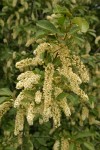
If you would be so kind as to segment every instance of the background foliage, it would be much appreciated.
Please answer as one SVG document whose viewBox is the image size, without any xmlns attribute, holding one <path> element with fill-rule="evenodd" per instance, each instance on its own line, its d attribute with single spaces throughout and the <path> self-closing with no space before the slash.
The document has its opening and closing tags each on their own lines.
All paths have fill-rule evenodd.
<svg viewBox="0 0 100 150">
<path fill-rule="evenodd" d="M 99 0 L 92 1 L 86 0 L 83 1 L 79 0 L 50 0 L 46 1 L 34 0 L 1 0 L 0 3 L 0 53 L 0 92 L 0 105 L 6 101 L 13 101 L 18 93 L 17 92 L 15 87 L 16 83 L 16 79 L 19 73 L 19 72 L 15 67 L 16 62 L 24 58 L 32 57 L 33 51 L 37 46 L 39 44 L 39 40 L 43 40 L 46 38 L 50 41 L 57 39 L 61 42 L 63 42 L 63 37 L 70 50 L 76 54 L 80 55 L 82 59 L 89 69 L 90 75 L 90 80 L 88 84 L 82 85 L 85 91 L 88 93 L 90 101 L 90 115 L 98 122 L 90 124 L 88 120 L 85 119 L 84 126 L 80 126 L 78 119 L 76 124 L 73 120 L 69 125 L 65 120 L 63 115 L 62 122 L 62 126 L 50 135 L 52 124 L 51 122 L 48 122 L 43 125 L 39 125 L 36 119 L 34 126 L 29 127 L 26 122 L 25 129 L 25 133 L 23 137 L 24 140 L 23 145 L 20 145 L 16 136 L 14 136 L 14 126 L 16 110 L 12 107 L 2 118 L 0 125 L 0 150 L 14 150 L 19 149 L 28 150 L 26 149 L 32 150 L 34 145 L 34 149 L 45 150 L 51 149 L 56 139 L 61 137 L 62 135 L 66 136 L 71 139 L 71 143 L 70 150 L 78 149 L 77 144 L 81 144 L 82 150 L 95 150 L 93 149 L 100 150 L 100 135 L 98 131 L 100 131 L 100 122 L 98 121 L 100 118 L 100 95 L 99 91 L 100 85 L 100 80 L 99 78 L 100 74 L 99 70 L 100 64 L 99 60 L 100 60 L 100 21 L 100 4 Z M 77 98 L 73 96 L 68 99 L 72 99 L 78 109 L 79 106 L 76 102 Z M 57 14 L 57 17 L 51 14 Z"/>
</svg>

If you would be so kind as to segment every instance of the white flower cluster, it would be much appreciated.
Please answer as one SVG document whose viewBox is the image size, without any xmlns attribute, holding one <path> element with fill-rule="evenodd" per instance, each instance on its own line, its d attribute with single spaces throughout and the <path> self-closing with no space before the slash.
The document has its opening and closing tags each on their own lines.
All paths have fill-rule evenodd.
<svg viewBox="0 0 100 150">
<path fill-rule="evenodd" d="M 14 134 L 17 135 L 22 131 L 23 131 L 24 125 L 24 119 L 25 113 L 23 109 L 18 109 L 17 112 L 15 122 L 15 127 Z"/>
<path fill-rule="evenodd" d="M 42 93 L 39 91 L 38 90 L 35 94 L 35 100 L 36 104 L 40 104 L 41 102 L 42 97 Z"/>
<path fill-rule="evenodd" d="M 42 43 L 39 45 L 38 46 L 34 51 L 33 53 L 37 56 L 36 57 L 40 58 L 42 53 L 44 53 L 47 49 L 47 51 L 51 51 L 50 50 L 52 47 L 53 46 L 48 43 L 44 42 L 45 43 Z"/>
<path fill-rule="evenodd" d="M 54 145 L 53 146 L 53 150 L 69 150 L 69 143 L 68 139 L 62 136 L 61 139 L 55 141 Z"/>
<path fill-rule="evenodd" d="M 16 68 L 20 69 L 30 66 L 34 65 L 33 66 L 37 65 L 37 63 L 36 59 L 32 58 L 27 58 L 25 59 L 24 59 L 16 63 Z"/>
<path fill-rule="evenodd" d="M 55 91 L 54 92 L 55 98 L 61 93 L 64 91 L 60 88 L 59 87 L 55 87 Z"/>
<path fill-rule="evenodd" d="M 15 108 L 18 108 L 20 105 L 22 101 L 25 97 L 24 95 L 24 91 L 20 92 L 20 93 L 15 100 L 14 105 Z"/>
<path fill-rule="evenodd" d="M 32 66 L 43 65 L 43 69 L 44 73 L 43 76 L 39 74 L 36 74 L 32 71 L 27 71 L 23 73 L 21 73 L 18 77 L 18 82 L 16 86 L 17 89 L 22 89 L 22 91 L 17 97 L 14 104 L 14 107 L 18 109 L 18 112 L 21 108 L 25 109 L 24 115 L 26 116 L 28 124 L 33 125 L 34 118 L 39 114 L 41 116 L 39 119 L 39 123 L 41 124 L 48 121 L 51 117 L 53 120 L 53 127 L 56 128 L 60 126 L 61 122 L 61 115 L 63 111 L 66 117 L 70 117 L 71 113 L 75 112 L 74 106 L 70 106 L 72 105 L 67 101 L 66 97 L 64 97 L 59 100 L 58 99 L 59 95 L 64 93 L 70 91 L 78 95 L 81 99 L 85 101 L 89 99 L 86 93 L 80 88 L 80 84 L 84 81 L 84 82 L 88 81 L 88 73 L 85 71 L 86 69 L 80 59 L 76 57 L 72 57 L 69 50 L 65 45 L 55 44 L 50 44 L 45 42 L 43 43 L 40 42 L 39 46 L 35 49 L 34 54 L 35 54 L 35 58 L 28 58 L 16 63 L 16 67 L 20 69 L 25 67 Z M 60 142 L 61 150 L 65 150 L 69 149 L 69 143 L 67 139 L 63 137 L 62 137 L 61 141 L 56 141 L 53 148 L 55 150 L 59 149 L 59 144 Z M 60 65 L 55 65 L 55 63 L 45 61 L 45 58 L 41 58 L 41 54 L 45 53 L 46 51 L 52 56 L 52 60 L 56 58 L 60 60 Z M 19 112 L 16 116 L 16 130 L 15 134 L 18 134 L 20 130 L 21 131 L 23 127 L 22 125 L 23 123 L 21 118 L 23 115 L 23 111 L 21 117 L 20 115 L 18 120 L 18 116 Z M 84 120 L 88 117 L 89 113 L 87 108 L 85 107 L 84 107 L 79 117 L 80 121 L 80 125 L 82 125 Z M 78 69 L 78 73 L 73 70 L 73 64 Z M 72 117 L 70 120 L 74 126 L 75 122 Z M 20 128 L 19 121 L 17 121 L 21 119 L 21 126 Z M 84 77 L 83 78 L 81 71 L 86 72 L 82 74 Z"/>
<path fill-rule="evenodd" d="M 42 120 L 48 121 L 49 119 L 50 117 L 51 119 L 51 112 L 52 98 L 52 84 L 53 80 L 54 68 L 53 64 L 48 64 L 46 68 L 45 69 L 45 77 L 44 81 L 43 90 L 44 104 L 44 106 L 43 115 L 44 113 L 43 117 L 44 119 Z"/>
<path fill-rule="evenodd" d="M 47 50 L 49 50 L 49 52 L 52 47 L 49 43 L 41 43 L 35 50 L 33 53 L 35 54 L 35 58 L 27 58 L 20 61 L 16 63 L 16 68 L 17 68 L 21 69 L 26 67 L 33 66 L 41 65 L 45 62 L 41 59 L 41 54 L 45 52 Z"/>
<path fill-rule="evenodd" d="M 1 119 L 5 113 L 9 110 L 12 105 L 12 102 L 10 101 L 6 101 L 8 102 L 5 102 L 1 104 L 0 105 L 0 121 Z"/>
<path fill-rule="evenodd" d="M 54 126 L 56 128 L 60 126 L 61 124 L 60 125 L 61 115 L 61 111 L 58 104 L 56 103 L 58 102 L 53 102 L 51 109 L 52 107 L 52 114 Z"/>
<path fill-rule="evenodd" d="M 82 89 L 81 90 L 79 86 L 82 82 L 80 78 L 71 70 L 73 69 L 69 67 L 67 68 L 64 64 L 62 68 L 62 69 L 59 70 L 59 73 L 63 75 L 68 79 L 69 83 L 70 90 L 72 91 L 81 97 L 82 99 L 87 101 L 88 99 L 87 93 L 86 95 L 85 93 Z"/>
<path fill-rule="evenodd" d="M 28 47 L 35 42 L 35 39 L 33 38 L 29 38 L 27 41 L 26 45 L 24 46 Z"/>
<path fill-rule="evenodd" d="M 73 55 L 72 64 L 77 68 L 77 72 L 78 72 L 80 77 L 83 83 L 84 82 L 88 82 L 89 80 L 89 75 L 88 71 L 82 61 L 81 61 L 79 56 Z"/>
<path fill-rule="evenodd" d="M 89 109 L 87 107 L 83 107 L 82 110 L 82 116 L 81 116 L 83 121 L 87 118 L 89 117 Z"/>
<path fill-rule="evenodd" d="M 72 114 L 71 113 L 69 106 L 68 106 L 66 98 L 64 98 L 59 101 L 58 102 L 59 106 L 63 111 L 66 116 L 67 117 L 68 117 Z"/>
<path fill-rule="evenodd" d="M 53 150 L 59 150 L 60 146 L 60 141 L 58 140 L 56 140 L 53 146 Z"/>
<path fill-rule="evenodd" d="M 69 150 L 69 142 L 67 138 L 63 137 L 61 139 L 61 150 Z"/>
<path fill-rule="evenodd" d="M 31 71 L 26 71 L 26 72 L 19 75 L 17 79 L 20 81 L 16 84 L 16 88 L 18 89 L 22 89 L 24 86 L 24 89 L 31 89 L 35 86 L 34 85 L 38 83 L 40 78 L 40 75 L 36 74 L 35 74 Z"/>
<path fill-rule="evenodd" d="M 89 124 L 91 125 L 95 124 L 100 126 L 100 121 L 95 119 L 95 117 L 93 116 L 89 116 Z"/>
<path fill-rule="evenodd" d="M 28 107 L 26 117 L 29 125 L 33 125 L 33 120 L 35 116 L 34 112 L 34 108 L 35 108 L 34 102 L 28 105 L 30 106 Z"/>
</svg>

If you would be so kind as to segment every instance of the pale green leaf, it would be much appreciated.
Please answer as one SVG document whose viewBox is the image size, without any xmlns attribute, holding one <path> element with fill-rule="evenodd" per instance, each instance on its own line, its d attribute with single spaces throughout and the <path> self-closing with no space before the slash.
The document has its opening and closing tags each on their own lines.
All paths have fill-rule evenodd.
<svg viewBox="0 0 100 150">
<path fill-rule="evenodd" d="M 89 27 L 89 24 L 88 23 L 84 18 L 80 17 L 74 17 L 72 21 L 72 23 L 74 23 L 79 26 L 79 27 L 82 33 L 83 32 L 84 33 L 88 31 Z"/>
</svg>

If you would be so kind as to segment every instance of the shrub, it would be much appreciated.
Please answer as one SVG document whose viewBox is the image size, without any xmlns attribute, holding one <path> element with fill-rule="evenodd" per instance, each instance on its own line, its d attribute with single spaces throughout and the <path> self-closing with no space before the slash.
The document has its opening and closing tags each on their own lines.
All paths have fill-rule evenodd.
<svg viewBox="0 0 100 150">
<path fill-rule="evenodd" d="M 0 91 L 0 119 L 1 125 L 0 134 L 0 146 L 1 150 L 31 150 L 35 149 L 46 150 L 50 149 L 59 150 L 74 150 L 79 149 L 86 150 L 99 150 L 99 140 L 100 136 L 98 133 L 100 123 L 99 118 L 100 118 L 99 89 L 99 63 L 98 59 L 100 58 L 99 51 L 99 41 L 100 39 L 99 34 L 100 32 L 98 27 L 100 23 L 98 17 L 99 2 L 95 2 L 95 6 L 91 1 L 81 1 L 77 0 L 59 1 L 42 1 L 8 0 L 2 0 L 0 6 L 2 10 L 0 14 L 0 27 L 1 31 L 0 40 L 1 51 L 0 62 L 1 69 L 0 73 L 2 77 L 0 83 L 1 90 Z"/>
</svg>

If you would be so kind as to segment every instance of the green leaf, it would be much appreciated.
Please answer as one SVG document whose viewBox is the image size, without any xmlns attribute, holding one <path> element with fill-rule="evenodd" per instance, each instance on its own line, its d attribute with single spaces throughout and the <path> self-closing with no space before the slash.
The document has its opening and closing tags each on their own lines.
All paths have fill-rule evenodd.
<svg viewBox="0 0 100 150">
<path fill-rule="evenodd" d="M 39 21 L 38 21 L 36 25 L 41 28 L 48 31 L 55 33 L 59 32 L 58 31 L 56 27 L 50 22 L 47 20 L 41 20 Z"/>
<path fill-rule="evenodd" d="M 68 93 L 61 92 L 63 93 L 61 93 L 57 96 L 57 100 L 61 100 L 68 95 L 66 94 Z"/>
<path fill-rule="evenodd" d="M 23 149 L 26 150 L 33 150 L 34 148 L 33 149 L 33 144 L 31 140 L 27 138 L 26 138 L 23 144 Z"/>
<path fill-rule="evenodd" d="M 79 30 L 79 28 L 75 25 L 70 29 L 69 33 L 72 35 L 78 32 Z"/>
<path fill-rule="evenodd" d="M 72 95 L 67 93 L 67 99 L 69 99 L 73 105 L 77 105 L 79 102 L 78 96 L 76 95 Z"/>
<path fill-rule="evenodd" d="M 85 132 L 78 133 L 75 137 L 75 139 L 83 138 L 91 136 L 95 136 L 93 135 L 95 134 L 87 131 L 83 131 Z"/>
<path fill-rule="evenodd" d="M 45 35 L 47 32 L 43 30 L 38 30 L 36 33 L 35 37 L 38 38 L 39 38 Z"/>
<path fill-rule="evenodd" d="M 74 150 L 75 144 L 73 143 L 72 142 L 69 146 L 69 150 Z"/>
<path fill-rule="evenodd" d="M 44 138 L 37 138 L 37 140 L 41 145 L 46 146 L 47 146 L 46 141 L 46 139 Z"/>
<path fill-rule="evenodd" d="M 38 74 L 40 74 L 40 69 L 39 68 L 35 68 L 35 71 L 34 72 Z"/>
<path fill-rule="evenodd" d="M 81 38 L 77 36 L 75 38 L 76 40 L 81 42 L 84 43 L 84 39 Z"/>
<path fill-rule="evenodd" d="M 73 17 L 72 23 L 74 23 L 79 26 L 79 27 L 82 33 L 83 32 L 84 33 L 88 31 L 89 27 L 89 24 L 88 23 L 84 18 L 80 17 L 75 17 L 74 19 Z"/>
<path fill-rule="evenodd" d="M 89 34 L 95 37 L 96 37 L 96 31 L 93 29 L 89 29 L 88 32 Z"/>
<path fill-rule="evenodd" d="M 58 18 L 58 23 L 59 25 L 63 25 L 65 21 L 65 17 L 63 16 L 62 16 Z"/>
<path fill-rule="evenodd" d="M 96 37 L 96 33 L 92 32 L 90 32 L 88 33 L 94 37 Z"/>
<path fill-rule="evenodd" d="M 5 96 L 1 97 L 0 98 L 0 104 L 4 102 L 4 101 L 8 99 L 8 97 L 3 97 Z"/>
<path fill-rule="evenodd" d="M 0 96 L 11 96 L 12 94 L 13 93 L 9 90 L 11 89 L 5 88 L 1 88 L 0 91 Z"/>
<path fill-rule="evenodd" d="M 71 15 L 72 17 L 72 15 L 68 9 L 64 6 L 56 5 L 55 10 L 54 8 L 54 13 L 61 14 L 65 14 L 70 17 Z"/>
<path fill-rule="evenodd" d="M 6 150 L 16 150 L 16 148 L 12 147 L 7 147 Z"/>
<path fill-rule="evenodd" d="M 88 142 L 84 142 L 84 146 L 89 150 L 95 150 L 94 145 L 93 144 Z"/>
</svg>

